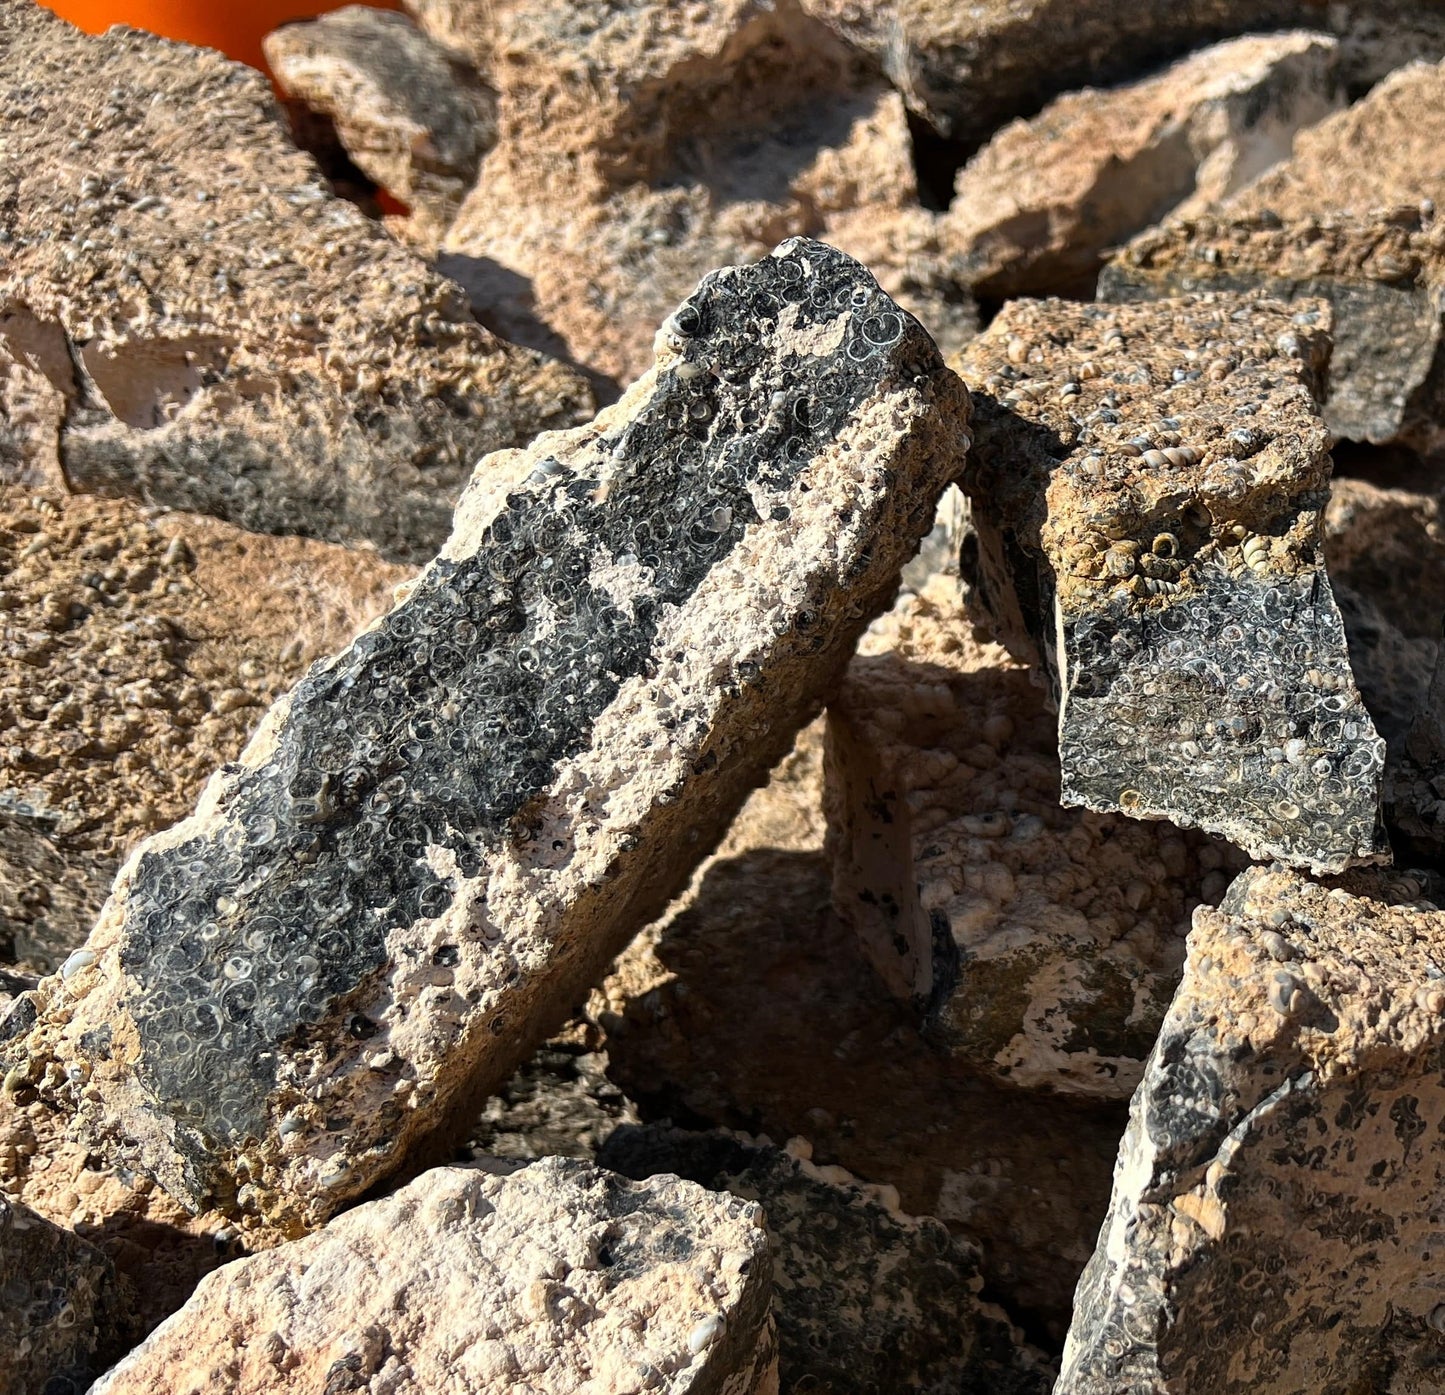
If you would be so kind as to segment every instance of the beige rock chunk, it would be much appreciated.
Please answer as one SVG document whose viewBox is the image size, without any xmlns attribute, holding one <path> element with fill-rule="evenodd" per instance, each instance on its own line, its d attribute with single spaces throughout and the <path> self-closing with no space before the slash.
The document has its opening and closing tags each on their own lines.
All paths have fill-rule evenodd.
<svg viewBox="0 0 1445 1395">
<path fill-rule="evenodd" d="M 1419 883 L 1376 872 L 1354 874 L 1332 890 L 1280 869 L 1253 868 L 1234 884 L 1221 907 L 1196 912 L 1185 975 L 1134 1103 L 1116 1170 L 1109 1214 L 1080 1287 L 1058 1395 L 1245 1395 L 1344 1395 L 1367 1388 L 1416 1395 L 1440 1389 L 1439 1204 L 1445 1107 L 1439 1064 L 1445 1035 L 1445 914 L 1419 898 Z"/>
<path fill-rule="evenodd" d="M 450 61 L 446 50 L 422 33 L 403 15 L 350 5 L 313 21 L 287 25 L 267 36 L 263 45 L 268 64 L 286 91 L 334 120 L 341 143 L 363 173 L 415 210 L 423 209 L 433 218 L 448 221 L 474 181 L 481 156 L 496 138 L 493 100 L 468 66 Z"/>
<path fill-rule="evenodd" d="M 1000 299 L 1029 294 L 1088 292 L 1106 251 L 1170 212 L 1210 205 L 1234 192 L 1289 154 L 1297 130 L 1327 116 L 1339 103 L 1335 88 L 1336 41 L 1327 35 L 1299 32 L 1241 38 L 1203 49 L 1152 77 L 1110 90 L 1087 89 L 1059 97 L 1035 117 L 1014 122 L 995 135 L 957 175 L 955 197 L 943 221 L 945 246 L 962 259 L 968 281 L 979 296 Z"/>
<path fill-rule="evenodd" d="M 1326 307 L 1295 308 L 1273 301 L 1217 294 L 1122 306 L 1013 301 L 957 361 L 965 380 L 979 390 L 978 439 L 965 479 L 976 532 L 964 541 L 964 573 L 1004 642 L 1025 657 L 1040 656 L 1058 707 L 1063 801 L 1219 832 L 1249 853 L 1323 871 L 1388 858 L 1377 803 L 1385 751 L 1358 696 L 1320 546 L 1331 458 L 1317 403 L 1329 346 Z"/>
<path fill-rule="evenodd" d="M 474 462 L 485 451 L 521 444 L 544 428 L 574 424 L 589 408 L 589 391 L 568 369 L 495 339 L 472 319 L 460 289 L 429 270 L 356 209 L 328 194 L 312 161 L 294 149 L 264 78 L 217 55 L 120 28 L 92 39 L 26 0 L 0 10 L 0 350 L 46 377 L 67 403 L 59 448 L 71 486 L 215 514 L 258 531 L 306 532 L 336 540 L 370 539 L 391 554 L 423 561 L 445 535 L 452 505 Z"/>
<path fill-rule="evenodd" d="M 468 1168 L 436 1168 L 392 1196 L 348 1211 L 319 1234 L 228 1266 L 204 1280 L 186 1306 L 92 1387 L 92 1395 L 168 1390 L 178 1395 L 270 1395 L 279 1388 L 307 1395 L 344 1390 L 384 1390 L 399 1395 L 499 1395 L 512 1391 L 582 1395 L 655 1390 L 678 1395 L 764 1395 L 777 1391 L 768 1248 L 759 1207 L 668 1176 L 635 1183 L 570 1160 L 547 1159 L 503 1177 Z"/>
<path fill-rule="evenodd" d="M 894 995 L 915 1005 L 937 1041 L 978 1070 L 1025 1089 L 1125 1099 L 1136 1086 L 1181 968 L 1189 914 L 1205 895 L 1222 896 L 1236 853 L 1196 832 L 1060 806 L 1056 721 L 1026 669 L 972 630 L 954 580 L 940 578 L 869 633 L 828 713 L 827 798 L 834 906 Z"/>
</svg>

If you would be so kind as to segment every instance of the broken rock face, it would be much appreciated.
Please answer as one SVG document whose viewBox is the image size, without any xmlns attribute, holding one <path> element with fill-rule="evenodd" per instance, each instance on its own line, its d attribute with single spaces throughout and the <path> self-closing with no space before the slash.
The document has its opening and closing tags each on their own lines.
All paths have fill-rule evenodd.
<svg viewBox="0 0 1445 1395">
<path fill-rule="evenodd" d="M 273 708 L 239 762 L 218 772 L 192 818 L 143 845 L 126 865 L 90 942 L 39 990 L 40 1022 L 7 1051 L 35 1081 L 57 1060 L 85 1084 L 60 1091 L 101 1150 L 130 1154 L 176 1195 L 298 1228 L 314 1224 L 459 1120 L 470 1092 L 492 1090 L 570 1010 L 639 925 L 660 912 L 833 683 L 868 619 L 884 606 L 966 449 L 967 396 L 919 325 L 899 312 L 858 265 L 821 244 L 795 240 L 758 265 L 715 272 L 669 321 L 659 366 L 596 423 L 479 470 L 447 547 L 396 608 Z"/>
<path fill-rule="evenodd" d="M 1341 1395 L 1369 1388 L 1423 1395 L 1445 1380 L 1445 1316 L 1439 1289 L 1439 1197 L 1445 1113 L 1440 1067 L 1445 1046 L 1445 914 L 1423 901 L 1411 879 L 1361 872 L 1333 891 L 1280 869 L 1254 868 L 1237 880 L 1220 909 L 1197 912 L 1185 976 L 1133 1104 L 1100 1243 L 1080 1285 L 1058 1395 L 1245 1395 Z"/>
<path fill-rule="evenodd" d="M 855 931 L 884 983 L 921 1013 L 935 1039 L 976 1068 L 1023 1088 L 1123 1099 L 1133 1092 L 1181 969 L 1189 914 L 1204 894 L 1222 895 L 1231 852 L 1197 832 L 1060 806 L 1056 723 L 1025 668 L 973 633 L 952 580 L 941 578 L 870 630 L 828 715 L 828 807 L 834 906 Z"/>
<path fill-rule="evenodd" d="M 460 288 L 434 274 L 352 206 L 330 196 L 310 159 L 294 149 L 264 78 L 217 55 L 120 28 L 89 38 L 27 0 L 0 9 L 0 352 L 44 375 L 66 404 L 58 445 L 72 486 L 213 514 L 258 531 L 302 532 L 342 541 L 369 539 L 395 557 L 425 561 L 445 537 L 452 506 L 476 459 L 486 451 L 523 444 L 541 429 L 575 424 L 590 407 L 590 392 L 574 373 L 531 352 L 502 343 L 473 321 Z"/>
<path fill-rule="evenodd" d="M 434 1169 L 392 1196 L 351 1210 L 319 1234 L 228 1266 L 204 1280 L 190 1302 L 92 1388 L 96 1395 L 223 1389 L 238 1395 L 268 1395 L 280 1386 L 307 1395 L 363 1389 L 418 1395 L 444 1390 L 473 1395 L 516 1389 L 559 1395 L 655 1390 L 674 1395 L 764 1395 L 776 1386 L 776 1349 L 769 1311 L 770 1271 L 760 1207 L 669 1177 L 633 1183 L 571 1160 L 548 1159 L 504 1177 L 459 1167 Z"/>
<path fill-rule="evenodd" d="M 1384 751 L 1356 690 L 1319 546 L 1330 464 L 1328 438 L 1314 401 L 1328 353 L 1325 311 L 1228 296 L 1204 296 L 1129 307 L 1017 301 L 960 357 L 960 372 L 979 391 L 978 442 L 965 479 L 976 532 L 964 542 L 964 569 L 1004 641 L 1018 653 L 1043 657 L 1058 705 L 1063 801 L 1220 832 L 1250 853 L 1325 872 L 1387 857 L 1377 810 Z"/>
</svg>

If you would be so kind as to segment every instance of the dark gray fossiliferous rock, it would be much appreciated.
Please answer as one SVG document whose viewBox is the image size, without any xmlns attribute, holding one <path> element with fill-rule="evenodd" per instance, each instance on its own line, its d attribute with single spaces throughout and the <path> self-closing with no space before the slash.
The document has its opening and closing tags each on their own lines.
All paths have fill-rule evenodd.
<svg viewBox="0 0 1445 1395">
<path fill-rule="evenodd" d="M 1220 832 L 1251 854 L 1325 872 L 1389 857 L 1378 815 L 1384 748 L 1358 696 L 1320 548 L 1330 466 L 1328 437 L 1315 402 L 1328 355 L 1327 310 L 1222 294 L 1123 306 L 1014 301 L 959 358 L 960 372 L 979 393 L 977 443 L 965 479 L 974 530 L 963 542 L 962 570 L 1003 641 L 1023 658 L 1043 658 L 1058 707 L 1063 802 Z"/>
<path fill-rule="evenodd" d="M 335 659 L 319 663 L 267 716 L 239 762 L 213 776 L 193 817 L 142 845 L 127 864 L 87 946 L 39 989 L 39 1025 L 1 1050 L 47 1090 L 52 1060 L 90 1075 L 87 1084 L 55 1087 L 101 1151 L 130 1156 L 177 1196 L 297 1228 L 314 1223 L 455 1124 L 557 1025 L 632 933 L 664 907 L 833 684 L 867 621 L 885 605 L 967 448 L 968 396 L 917 322 L 899 312 L 858 264 L 822 244 L 796 239 L 756 265 L 712 273 L 668 321 L 657 367 L 592 424 L 479 466 L 447 546 L 395 607 Z"/>
<path fill-rule="evenodd" d="M 982 1298 L 977 1247 L 953 1236 L 938 1219 L 905 1217 L 882 1196 L 837 1168 L 815 1168 L 801 1139 L 784 1151 L 762 1141 L 754 1144 L 724 1132 L 694 1133 L 656 1126 L 620 1128 L 603 1147 L 598 1163 L 637 1179 L 667 1172 L 762 1204 L 767 1219 L 775 1283 L 773 1306 L 778 1335 L 780 1390 L 784 1393 L 906 1390 L 925 1395 L 1045 1395 L 1054 1379 L 1046 1357 L 1029 1345 L 1000 1308 Z"/>
<path fill-rule="evenodd" d="M 116 1278 L 110 1261 L 89 1243 L 0 1194 L 0 1395 L 38 1395 L 84 1388 L 115 1355 Z"/>
<path fill-rule="evenodd" d="M 1365 1390 L 1420 1395 L 1445 1387 L 1445 1311 L 1440 1290 L 1440 1194 L 1445 1171 L 1445 914 L 1419 898 L 1417 882 L 1378 871 L 1355 872 L 1333 890 L 1277 867 L 1250 869 L 1235 882 L 1220 909 L 1197 911 L 1185 976 L 1134 1101 L 1098 1246 L 1080 1284 L 1057 1395 L 1355 1395 Z"/>
</svg>

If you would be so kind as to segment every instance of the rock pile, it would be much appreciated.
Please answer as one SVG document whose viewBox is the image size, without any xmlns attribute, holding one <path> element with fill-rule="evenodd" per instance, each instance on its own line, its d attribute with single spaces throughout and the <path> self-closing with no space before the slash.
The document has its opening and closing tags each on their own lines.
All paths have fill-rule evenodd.
<svg viewBox="0 0 1445 1395">
<path fill-rule="evenodd" d="M 0 6 L 0 1392 L 691 1392 L 695 1395 L 1424 1395 L 1445 1383 L 1438 1270 L 1445 1004 L 1445 577 L 1439 327 L 1443 19 L 1397 0 L 973 5 L 827 0 L 406 0 L 406 14 L 357 7 L 284 25 L 264 44 L 283 102 L 250 69 L 131 29 L 88 38 L 27 0 Z"/>
</svg>

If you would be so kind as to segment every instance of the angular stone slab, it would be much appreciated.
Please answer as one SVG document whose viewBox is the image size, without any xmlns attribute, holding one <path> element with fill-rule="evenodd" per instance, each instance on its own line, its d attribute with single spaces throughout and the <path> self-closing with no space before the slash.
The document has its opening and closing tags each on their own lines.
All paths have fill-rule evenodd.
<svg viewBox="0 0 1445 1395">
<path fill-rule="evenodd" d="M 1445 1384 L 1445 1307 L 1440 1290 L 1440 1197 L 1445 1178 L 1445 914 L 1418 898 L 1418 883 L 1377 872 L 1357 873 L 1333 891 L 1282 869 L 1255 868 L 1236 881 L 1220 909 L 1197 912 L 1186 972 L 1133 1105 L 1097 1250 L 1080 1284 L 1057 1395 L 1350 1395 L 1366 1389 L 1423 1395 Z"/>
<path fill-rule="evenodd" d="M 836 680 L 866 622 L 885 605 L 967 448 L 968 397 L 919 325 L 899 312 L 858 264 L 820 244 L 795 239 L 758 264 L 711 274 L 664 329 L 659 366 L 588 428 L 545 436 L 525 453 L 484 463 L 460 506 L 452 539 L 399 605 L 335 659 L 321 663 L 267 716 L 240 761 L 216 774 L 192 818 L 141 846 L 125 867 L 88 945 L 41 988 L 40 1025 L 7 1052 L 33 1080 L 52 1080 L 51 1059 L 89 1081 L 55 1087 L 100 1149 L 132 1158 L 176 1195 L 295 1228 L 312 1225 L 452 1125 L 557 1025 L 638 927 L 661 911 Z"/>
<path fill-rule="evenodd" d="M 469 1168 L 435 1168 L 393 1196 L 350 1210 L 318 1234 L 227 1266 L 204 1279 L 189 1302 L 92 1388 L 92 1395 L 133 1395 L 160 1390 L 224 1390 L 234 1395 L 270 1395 L 279 1389 L 310 1395 L 364 1390 L 406 1395 L 495 1395 L 514 1390 L 560 1395 L 657 1390 L 672 1395 L 763 1395 L 776 1388 L 776 1345 L 769 1311 L 770 1263 L 760 1207 L 669 1176 L 634 1183 L 576 1161 L 551 1158 L 504 1177 Z"/>
<path fill-rule="evenodd" d="M 1190 912 L 1203 899 L 1219 900 L 1230 878 L 1219 869 L 1238 855 L 1195 830 L 1060 806 L 1057 724 L 1027 670 L 972 629 L 953 578 L 942 577 L 870 629 L 828 713 L 825 803 L 835 906 L 894 995 L 911 1004 L 934 1043 L 974 1069 L 1019 1088 L 1123 1100 L 1134 1090 L 1181 971 Z"/>
<path fill-rule="evenodd" d="M 1006 644 L 1024 657 L 1042 657 L 1058 707 L 1063 802 L 1219 832 L 1257 858 L 1275 858 L 1323 872 L 1387 858 L 1377 809 L 1384 752 L 1355 687 L 1319 544 L 1330 469 L 1328 437 L 1315 405 L 1328 355 L 1327 310 L 1233 296 L 1201 296 L 1128 307 L 1015 301 L 957 361 L 965 380 L 979 390 L 978 443 L 965 478 L 976 533 L 964 540 L 963 568 Z"/>
<path fill-rule="evenodd" d="M 71 1232 L 45 1220 L 26 1207 L 0 1193 L 0 1395 L 18 1395 L 83 1388 L 115 1354 L 116 1280 L 112 1265 L 98 1250 Z"/>
</svg>

